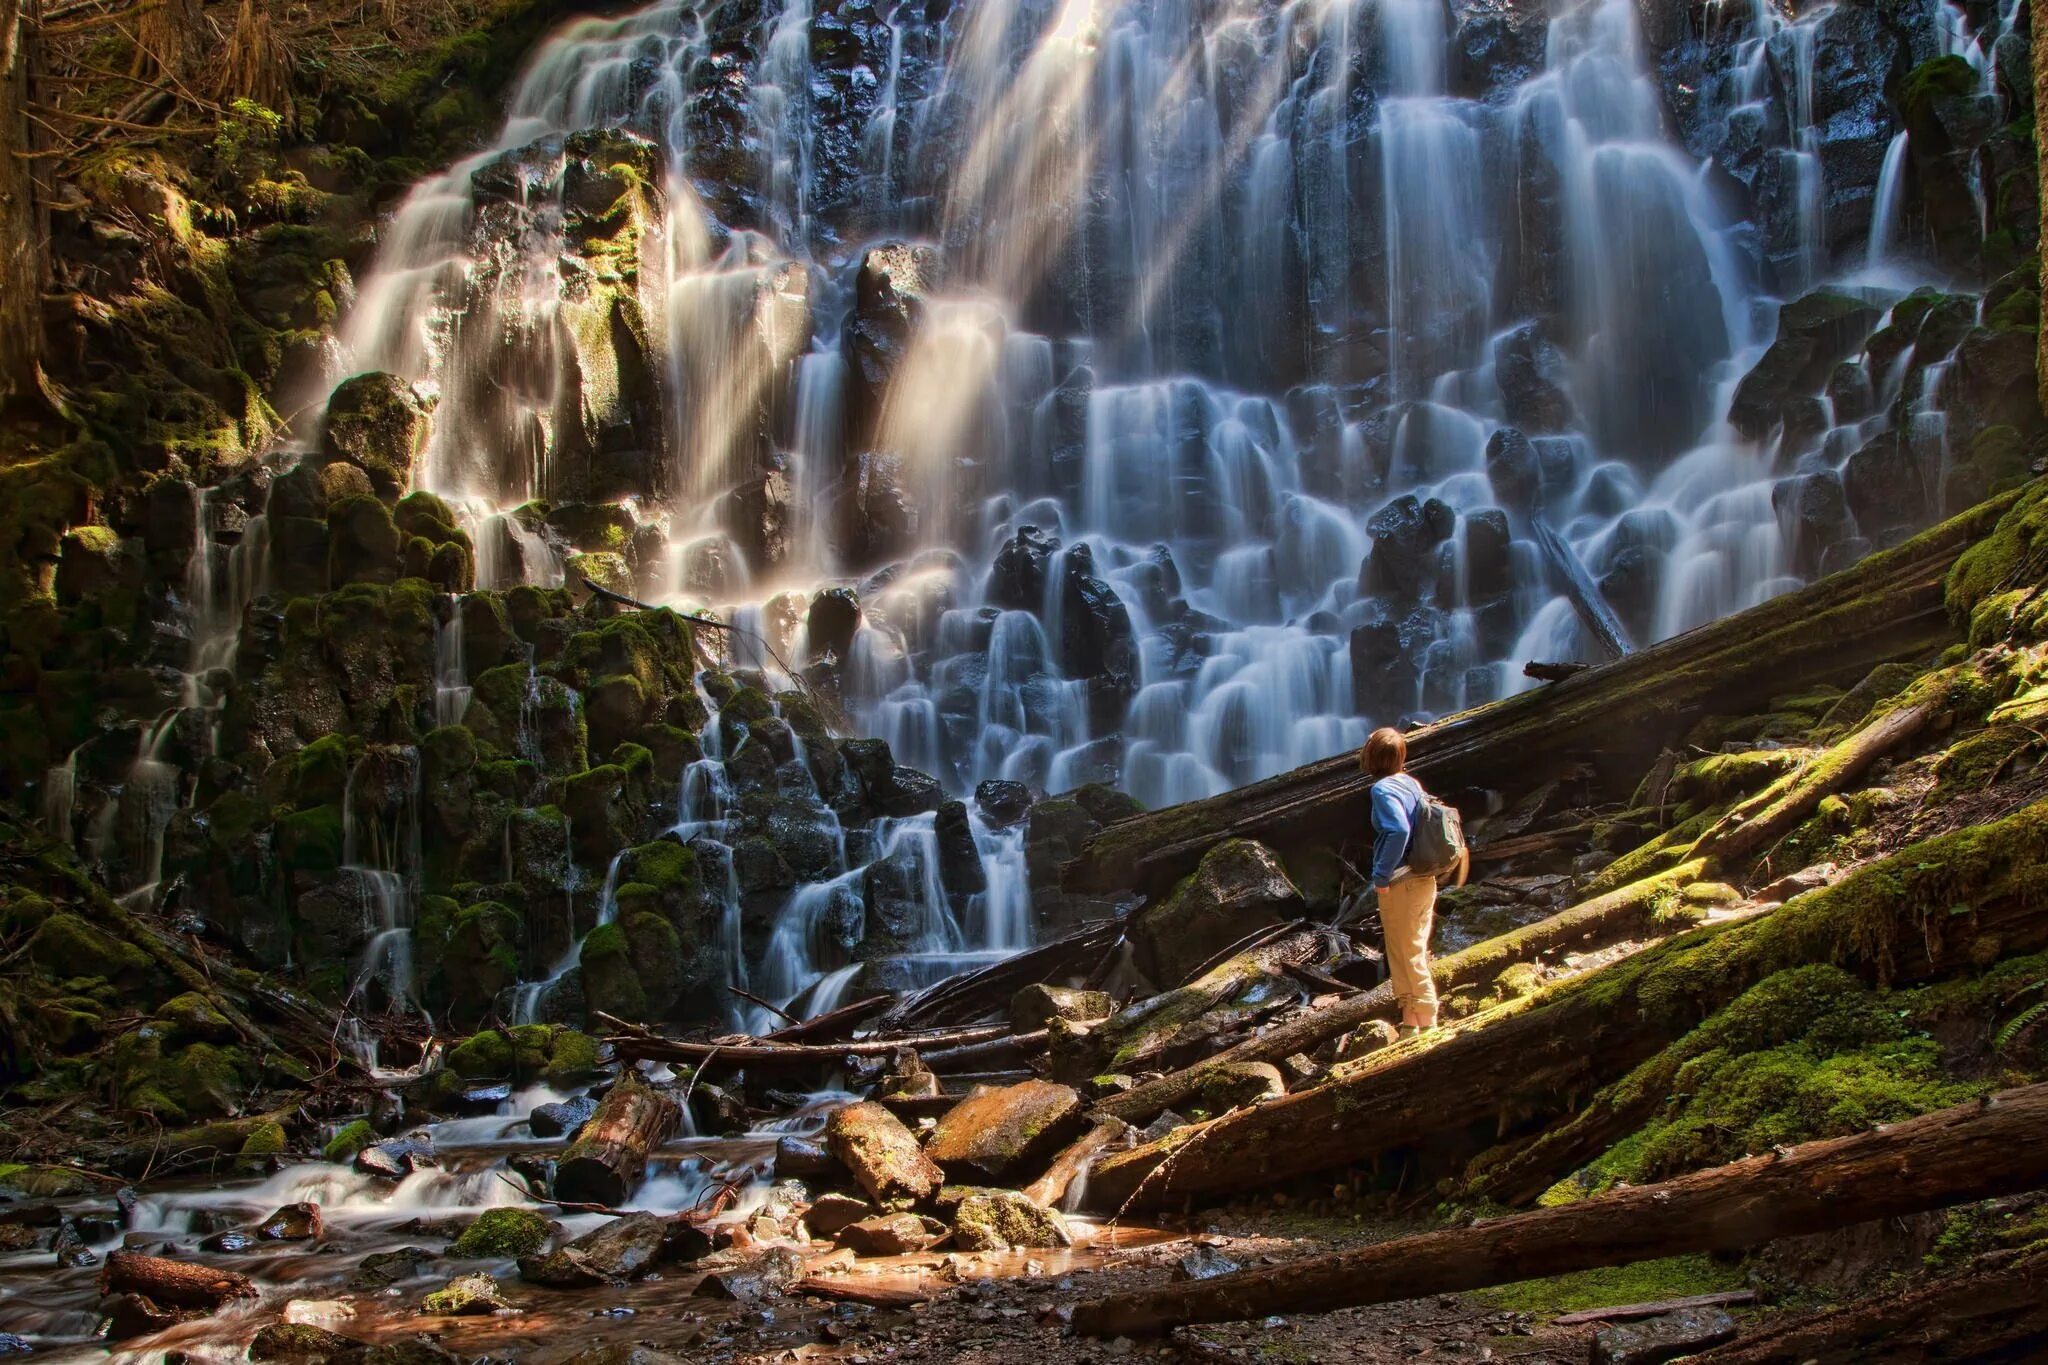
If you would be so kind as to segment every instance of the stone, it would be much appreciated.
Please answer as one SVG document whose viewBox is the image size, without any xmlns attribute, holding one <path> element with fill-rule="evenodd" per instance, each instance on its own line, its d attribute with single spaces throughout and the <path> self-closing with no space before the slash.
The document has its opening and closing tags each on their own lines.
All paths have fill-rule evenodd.
<svg viewBox="0 0 2048 1365">
<path fill-rule="evenodd" d="M 1219 1248 L 1211 1246 L 1199 1246 L 1175 1260 L 1171 1278 L 1178 1282 L 1205 1280 L 1235 1273 L 1241 1269 L 1240 1264 L 1231 1258 Z"/>
<path fill-rule="evenodd" d="M 924 1219 L 914 1212 L 870 1216 L 846 1225 L 835 1234 L 833 1240 L 861 1256 L 889 1256 L 909 1254 L 922 1250 L 937 1239 L 938 1234 L 928 1228 Z"/>
<path fill-rule="evenodd" d="M 834 1111 L 826 1125 L 826 1139 L 829 1150 L 876 1202 L 886 1208 L 923 1202 L 933 1196 L 944 1182 L 944 1173 L 896 1116 L 880 1104 L 861 1102 Z"/>
<path fill-rule="evenodd" d="M 548 1220 L 535 1210 L 520 1207 L 508 1206 L 487 1209 L 465 1228 L 449 1248 L 449 1254 L 457 1258 L 476 1259 L 513 1258 L 532 1255 L 545 1245 L 553 1232 Z"/>
<path fill-rule="evenodd" d="M 730 1300 L 750 1305 L 757 1304 L 786 1291 L 805 1276 L 805 1264 L 801 1255 L 790 1247 L 773 1247 L 740 1266 L 708 1275 L 695 1292 L 703 1296 Z"/>
<path fill-rule="evenodd" d="M 668 1229 L 664 1220 L 653 1214 L 636 1212 L 613 1218 L 545 1256 L 521 1256 L 519 1263 L 521 1279 L 554 1287 L 574 1287 L 627 1281 L 642 1276 L 663 1258 Z"/>
<path fill-rule="evenodd" d="M 1109 1017 L 1116 1009 L 1114 998 L 1105 992 L 1034 983 L 1022 988 L 1011 997 L 1008 1013 L 1011 1026 L 1021 1034 L 1044 1028 L 1055 1018 L 1075 1022 L 1088 1022 Z"/>
<path fill-rule="evenodd" d="M 438 1167 L 430 1137 L 424 1130 L 400 1138 L 372 1145 L 357 1153 L 353 1166 L 358 1172 L 390 1180 L 399 1180 L 420 1170 Z"/>
<path fill-rule="evenodd" d="M 344 379 L 329 398 L 320 445 L 322 462 L 344 461 L 363 470 L 379 496 L 392 503 L 412 485 L 415 463 L 425 447 L 429 428 L 429 406 L 405 379 L 387 373 L 369 372 Z"/>
<path fill-rule="evenodd" d="M 1295 919 L 1302 911 L 1303 899 L 1277 857 L 1267 848 L 1253 841 L 1234 839 L 1223 842 L 1205 854 L 1197 868 L 1166 897 L 1131 914 L 1127 930 L 1138 967 L 1162 990 L 1178 986 L 1208 961 L 1258 929 Z"/>
<path fill-rule="evenodd" d="M 1737 1329 L 1729 1312 L 1717 1306 L 1682 1310 L 1632 1322 L 1606 1324 L 1596 1332 L 1590 1359 L 1594 1365 L 1658 1365 L 1733 1339 Z"/>
<path fill-rule="evenodd" d="M 581 1351 L 564 1361 L 560 1365 L 687 1365 L 683 1359 L 640 1343 L 615 1342 Z"/>
<path fill-rule="evenodd" d="M 1385 595 L 1405 604 L 1419 601 L 1434 583 L 1436 572 L 1436 547 L 1449 537 L 1456 524 L 1456 511 L 1434 497 L 1426 503 L 1409 493 L 1384 505 L 1369 518 L 1367 525 L 1373 544 L 1360 570 L 1359 589 L 1361 596 Z M 1492 478 L 1496 462 L 1492 453 L 1496 443 L 1509 444 L 1508 437 L 1517 438 L 1523 447 L 1528 446 L 1527 437 L 1504 427 L 1489 441 L 1488 472 Z M 1512 509 L 1525 504 L 1518 484 L 1506 491 L 1496 482 L 1493 492 L 1503 506 Z M 1532 469 L 1535 461 L 1532 449 L 1527 459 Z"/>
<path fill-rule="evenodd" d="M 831 655 L 840 659 L 846 658 L 851 648 L 854 635 L 862 622 L 862 612 L 858 596 L 852 589 L 835 587 L 822 590 L 814 596 L 809 605 L 805 620 L 805 635 L 808 657 L 814 660 Z"/>
<path fill-rule="evenodd" d="M 273 1361 L 288 1365 L 356 1365 L 368 1349 L 366 1344 L 317 1326 L 280 1322 L 267 1324 L 257 1332 L 248 1349 L 248 1358 L 253 1361 Z"/>
<path fill-rule="evenodd" d="M 1862 345 L 1882 316 L 1883 310 L 1860 296 L 1822 288 L 1781 306 L 1776 339 L 1738 384 L 1728 412 L 1728 420 L 1745 439 L 1760 440 L 1785 420 L 1787 405 L 1793 398 L 1820 393 L 1836 366 Z"/>
<path fill-rule="evenodd" d="M 347 1282 L 347 1288 L 358 1290 L 379 1290 L 421 1274 L 421 1267 L 437 1259 L 435 1253 L 423 1247 L 404 1247 L 392 1251 L 375 1253 L 365 1256 Z"/>
<path fill-rule="evenodd" d="M 980 1086 L 941 1117 L 924 1153 L 951 1177 L 971 1175 L 999 1181 L 1051 1158 L 1078 1134 L 1083 1124 L 1083 1101 L 1072 1087 L 1035 1079 L 1004 1087 Z"/>
<path fill-rule="evenodd" d="M 1337 1043 L 1334 1061 L 1351 1061 L 1391 1045 L 1398 1040 L 1398 1032 L 1393 1024 L 1383 1020 L 1373 1020 L 1343 1036 Z"/>
<path fill-rule="evenodd" d="M 495 1279 L 488 1275 L 479 1273 L 456 1277 L 441 1288 L 425 1296 L 421 1302 L 421 1311 L 430 1315 L 445 1316 L 462 1316 L 483 1315 L 510 1310 L 513 1306 L 503 1296 Z"/>
<path fill-rule="evenodd" d="M 962 1251 L 999 1251 L 1034 1248 L 1061 1248 L 1073 1245 L 1070 1233 L 1059 1213 L 1035 1204 L 1018 1192 L 1006 1190 L 982 1190 L 971 1193 L 961 1200 L 954 1214 L 954 1242 Z"/>
<path fill-rule="evenodd" d="M 977 785 L 974 794 L 976 807 L 990 826 L 1001 828 L 1017 824 L 1028 816 L 1033 799 L 1029 788 L 1024 783 L 997 779 L 987 779 Z"/>
<path fill-rule="evenodd" d="M 874 1207 L 863 1200 L 839 1193 L 827 1193 L 819 1196 L 804 1213 L 804 1223 L 814 1237 L 830 1238 L 843 1228 L 872 1216 L 875 1212 Z"/>
<path fill-rule="evenodd" d="M 774 1172 L 783 1177 L 824 1177 L 843 1176 L 847 1173 L 824 1142 L 808 1137 L 789 1135 L 777 1139 Z"/>
<path fill-rule="evenodd" d="M 1286 1095 L 1286 1082 L 1277 1066 L 1266 1062 L 1240 1062 L 1223 1064 L 1205 1073 L 1200 1092 L 1201 1105 L 1211 1116 Z"/>
<path fill-rule="evenodd" d="M 1038 614 L 1044 607 L 1044 591 L 1050 559 L 1060 548 L 1060 540 L 1031 525 L 1023 525 L 999 547 L 992 561 L 985 598 L 992 606 Z"/>
<path fill-rule="evenodd" d="M 324 1219 L 319 1203 L 300 1202 L 284 1206 L 274 1211 L 258 1225 L 256 1232 L 258 1238 L 271 1241 L 302 1241 L 319 1239 L 324 1230 Z"/>
<path fill-rule="evenodd" d="M 1063 553 L 1062 598 L 1059 604 L 1060 637 L 1055 643 L 1065 675 L 1070 678 L 1108 675 L 1133 676 L 1137 669 L 1136 641 L 1129 611 L 1109 583 L 1097 575 L 1091 545 L 1078 541 Z"/>
<path fill-rule="evenodd" d="M 563 1137 L 570 1138 L 595 1112 L 598 1103 L 590 1096 L 580 1096 L 564 1101 L 544 1104 L 536 1107 L 529 1116 L 528 1127 L 533 1136 L 543 1138 Z"/>
</svg>

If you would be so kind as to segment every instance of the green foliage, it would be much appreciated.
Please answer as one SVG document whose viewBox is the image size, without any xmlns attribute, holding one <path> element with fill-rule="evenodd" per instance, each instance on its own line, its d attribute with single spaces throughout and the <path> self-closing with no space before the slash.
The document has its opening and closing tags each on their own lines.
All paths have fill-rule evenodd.
<svg viewBox="0 0 2048 1365">
<path fill-rule="evenodd" d="M 1480 1290 L 1478 1297 L 1504 1310 L 1537 1313 L 1559 1313 L 1645 1302 L 1655 1302 L 1744 1288 L 1744 1276 L 1739 1267 L 1723 1264 L 1706 1255 L 1695 1254 L 1592 1270 Z"/>
<path fill-rule="evenodd" d="M 245 97 L 235 99 L 219 119 L 213 145 L 215 162 L 224 183 L 260 179 L 275 165 L 284 121 L 281 114 L 251 99 Z"/>
</svg>

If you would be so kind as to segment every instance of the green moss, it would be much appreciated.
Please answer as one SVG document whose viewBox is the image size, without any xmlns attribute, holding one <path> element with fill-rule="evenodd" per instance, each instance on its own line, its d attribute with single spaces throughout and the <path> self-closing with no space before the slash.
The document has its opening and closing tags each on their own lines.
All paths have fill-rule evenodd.
<svg viewBox="0 0 2048 1365">
<path fill-rule="evenodd" d="M 100 978 L 113 982 L 139 983 L 150 975 L 153 966 L 147 954 L 134 945 L 108 935 L 76 914 L 61 911 L 44 919 L 25 946 L 30 961 L 54 979 Z"/>
<path fill-rule="evenodd" d="M 274 1120 L 264 1122 L 249 1132 L 237 1153 L 237 1165 L 247 1169 L 260 1169 L 287 1150 L 288 1138 L 282 1126 Z"/>
<path fill-rule="evenodd" d="M 582 941 L 579 960 L 586 1002 L 589 1009 L 626 1019 L 646 1017 L 649 998 L 640 978 L 632 945 L 623 926 L 615 922 L 597 926 Z"/>
<path fill-rule="evenodd" d="M 449 1255 L 464 1259 L 500 1259 L 520 1257 L 537 1253 L 549 1240 L 551 1230 L 547 1220 L 534 1210 L 520 1207 L 499 1207 L 486 1210 L 461 1233 L 449 1248 Z"/>
<path fill-rule="evenodd" d="M 24 1163 L 0 1163 L 0 1189 L 31 1199 L 71 1198 L 96 1193 L 99 1187 L 85 1174 L 65 1167 Z"/>
<path fill-rule="evenodd" d="M 1674 1299 L 1745 1288 L 1744 1274 L 1738 1266 L 1724 1265 L 1701 1253 L 1586 1271 L 1480 1290 L 1477 1297 L 1503 1310 L 1533 1313 L 1560 1313 Z"/>
<path fill-rule="evenodd" d="M 2048 481 L 2037 480 L 2020 493 L 1989 533 L 1960 555 L 1946 580 L 1946 602 L 1952 618 L 1975 639 L 1978 633 L 1972 626 L 1972 617 L 1987 600 L 2012 589 L 2036 590 L 2048 574 Z"/>
<path fill-rule="evenodd" d="M 324 1160 L 331 1163 L 343 1163 L 351 1160 L 357 1153 L 374 1144 L 378 1139 L 378 1135 L 367 1119 L 358 1118 L 346 1125 L 333 1136 L 324 1147 L 322 1154 Z"/>
<path fill-rule="evenodd" d="M 601 1069 L 599 1044 L 595 1039 L 577 1030 L 564 1027 L 556 1030 L 552 1036 L 547 1062 L 541 1078 L 552 1085 L 587 1079 Z"/>
<path fill-rule="evenodd" d="M 289 872 L 330 873 L 340 866 L 344 851 L 343 811 L 337 803 L 292 812 L 280 817 L 275 828 L 277 853 L 281 867 Z"/>
</svg>

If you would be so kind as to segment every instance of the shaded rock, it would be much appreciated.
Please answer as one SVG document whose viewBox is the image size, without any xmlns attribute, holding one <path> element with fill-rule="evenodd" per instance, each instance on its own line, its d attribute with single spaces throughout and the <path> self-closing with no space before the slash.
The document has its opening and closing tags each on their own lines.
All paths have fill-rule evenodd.
<svg viewBox="0 0 2048 1365">
<path fill-rule="evenodd" d="M 423 1131 L 364 1148 L 355 1156 L 354 1167 L 358 1172 L 396 1181 L 423 1169 L 438 1167 L 430 1136 Z"/>
<path fill-rule="evenodd" d="M 588 1349 L 569 1358 L 560 1365 L 686 1365 L 682 1359 L 640 1343 L 616 1342 Z"/>
<path fill-rule="evenodd" d="M 990 778 L 978 784 L 974 793 L 975 803 L 985 820 L 992 826 L 1003 827 L 1013 825 L 1026 818 L 1033 803 L 1029 788 L 1024 783 Z"/>
<path fill-rule="evenodd" d="M 895 1115 L 879 1104 L 862 1102 L 834 1111 L 826 1126 L 826 1141 L 831 1152 L 876 1202 L 886 1207 L 927 1200 L 944 1184 L 944 1174 Z"/>
<path fill-rule="evenodd" d="M 369 372 L 343 380 L 329 398 L 321 441 L 321 454 L 324 462 L 345 461 L 365 471 L 379 497 L 394 502 L 412 483 L 415 464 L 427 441 L 430 407 L 406 380 L 392 374 Z"/>
<path fill-rule="evenodd" d="M 183 1322 L 206 1314 L 197 1310 L 176 1308 L 159 1305 L 148 1297 L 137 1293 L 127 1293 L 116 1296 L 103 1305 L 102 1313 L 107 1323 L 107 1337 L 111 1342 L 162 1332 Z"/>
<path fill-rule="evenodd" d="M 258 1330 L 248 1349 L 249 1360 L 283 1362 L 287 1365 L 337 1365 L 358 1362 L 369 1348 L 366 1344 L 317 1326 L 279 1322 L 268 1324 Z"/>
<path fill-rule="evenodd" d="M 1260 843 L 1235 838 L 1221 843 L 1204 855 L 1195 872 L 1183 880 L 1169 896 L 1132 914 L 1127 930 L 1139 968 L 1163 989 L 1176 986 L 1216 955 L 1258 929 L 1292 919 L 1301 911 L 1302 899 L 1277 857 Z"/>
<path fill-rule="evenodd" d="M 421 1301 L 421 1311 L 434 1315 L 457 1316 L 483 1315 L 511 1309 L 512 1305 L 503 1296 L 496 1281 L 487 1274 L 471 1274 L 458 1277 L 450 1281 L 441 1289 L 428 1294 Z"/>
<path fill-rule="evenodd" d="M 217 1253 L 235 1254 L 247 1251 L 258 1245 L 258 1240 L 253 1232 L 243 1229 L 226 1229 L 208 1236 L 199 1243 L 201 1250 Z"/>
<path fill-rule="evenodd" d="M 1426 503 L 1409 493 L 1393 500 L 1374 513 L 1366 525 L 1373 542 L 1360 573 L 1360 593 L 1365 596 L 1388 594 L 1403 602 L 1418 602 L 1433 584 L 1436 576 L 1436 547 L 1449 537 L 1456 525 L 1456 513 L 1449 505 L 1433 498 Z M 1495 485 L 1495 495 L 1506 507 L 1518 507 L 1518 499 Z M 1527 438 L 1505 427 L 1494 435 L 1497 442 L 1510 433 L 1527 446 Z M 1494 468 L 1492 440 L 1489 444 L 1489 476 Z"/>
<path fill-rule="evenodd" d="M 846 1225 L 833 1236 L 836 1242 L 862 1256 L 888 1256 L 909 1254 L 922 1250 L 936 1240 L 937 1234 L 928 1228 L 924 1219 L 915 1213 L 903 1212 L 867 1217 Z"/>
<path fill-rule="evenodd" d="M 850 651 L 853 637 L 862 621 L 862 611 L 857 594 L 849 588 L 827 588 L 812 598 L 805 620 L 807 652 L 811 659 L 823 659 L 828 653 L 843 660 Z"/>
<path fill-rule="evenodd" d="M 1021 989 L 1012 996 L 1009 1006 L 1009 1020 L 1019 1033 L 1031 1032 L 1045 1027 L 1053 1018 L 1084 1022 L 1105 1018 L 1115 1012 L 1115 1000 L 1105 992 L 1034 983 Z"/>
<path fill-rule="evenodd" d="M 707 1276 L 695 1292 L 700 1295 L 731 1300 L 747 1304 L 756 1304 L 785 1291 L 805 1276 L 803 1256 L 788 1247 L 772 1247 L 744 1265 Z"/>
<path fill-rule="evenodd" d="M 569 1100 L 544 1104 L 536 1107 L 529 1116 L 528 1125 L 533 1136 L 547 1138 L 572 1136 L 595 1112 L 598 1103 L 590 1096 L 579 1096 Z"/>
<path fill-rule="evenodd" d="M 544 1256 L 523 1256 L 519 1263 L 521 1279 L 556 1287 L 572 1287 L 623 1281 L 641 1276 L 661 1260 L 668 1229 L 664 1220 L 650 1213 L 631 1213 L 613 1219 Z"/>
<path fill-rule="evenodd" d="M 1005 1087 L 979 1087 L 942 1117 L 924 1152 L 950 1175 L 973 1174 L 999 1181 L 1026 1167 L 1048 1160 L 1078 1134 L 1083 1122 L 1083 1104 L 1077 1092 L 1070 1087 L 1042 1080 L 1032 1080 Z"/>
<path fill-rule="evenodd" d="M 844 1176 L 847 1172 L 824 1142 L 811 1138 L 791 1135 L 778 1138 L 775 1154 L 775 1170 L 779 1177 L 825 1177 Z"/>
<path fill-rule="evenodd" d="M 1032 525 L 1023 525 L 998 549 L 992 561 L 985 599 L 995 607 L 1038 613 L 1044 606 L 1044 592 L 1049 562 L 1060 546 L 1060 540 Z"/>
<path fill-rule="evenodd" d="M 1864 343 L 1884 311 L 1866 299 L 1840 291 L 1823 289 L 1814 291 L 1781 307 L 1776 338 L 1754 367 L 1740 380 L 1729 408 L 1728 420 L 1745 439 L 1760 440 L 1785 420 L 1787 405 L 1796 397 L 1819 394 L 1837 365 Z"/>
<path fill-rule="evenodd" d="M 1114 589 L 1096 573 L 1092 547 L 1083 541 L 1066 549 L 1063 559 L 1063 596 L 1060 606 L 1060 639 L 1055 642 L 1067 677 L 1091 677 L 1109 674 L 1134 675 L 1137 665 L 1135 636 L 1128 611 Z"/>
<path fill-rule="evenodd" d="M 1604 1325 L 1596 1333 L 1590 1359 L 1594 1365 L 1657 1365 L 1733 1339 L 1737 1329 L 1728 1311 L 1714 1306 L 1680 1311 L 1637 1321 Z"/>
<path fill-rule="evenodd" d="M 319 1203 L 300 1202 L 281 1207 L 274 1211 L 257 1226 L 256 1234 L 260 1239 L 274 1241 L 300 1241 L 318 1239 L 324 1231 L 324 1219 Z"/>
<path fill-rule="evenodd" d="M 814 1237 L 830 1238 L 843 1228 L 874 1215 L 875 1209 L 864 1200 L 837 1193 L 825 1193 L 813 1202 L 804 1215 L 804 1222 Z"/>
<path fill-rule="evenodd" d="M 361 1290 L 378 1290 L 419 1275 L 421 1267 L 438 1259 L 435 1253 L 423 1247 L 404 1247 L 392 1251 L 373 1253 L 363 1258 L 347 1282 L 347 1288 Z"/>
<path fill-rule="evenodd" d="M 1243 1267 L 1217 1247 L 1199 1246 L 1177 1259 L 1170 1278 L 1182 1282 L 1215 1278 L 1239 1271 Z"/>
<path fill-rule="evenodd" d="M 1494 344 L 1495 380 L 1501 392 L 1510 428 L 1541 433 L 1560 432 L 1570 425 L 1575 415 L 1566 387 L 1568 362 L 1562 350 L 1543 336 L 1537 324 L 1530 322 L 1507 333 Z M 1489 473 L 1495 444 L 1488 441 Z"/>
<path fill-rule="evenodd" d="M 1032 1203 L 1020 1193 L 1004 1189 L 973 1192 L 961 1201 L 954 1215 L 955 1244 L 964 1251 L 996 1251 L 1029 1248 L 1058 1248 L 1072 1245 L 1071 1235 L 1059 1214 Z"/>
</svg>

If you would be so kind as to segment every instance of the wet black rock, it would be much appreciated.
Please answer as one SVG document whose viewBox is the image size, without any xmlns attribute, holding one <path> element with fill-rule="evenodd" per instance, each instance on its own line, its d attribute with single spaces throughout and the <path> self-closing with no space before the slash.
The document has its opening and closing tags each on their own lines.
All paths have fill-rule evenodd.
<svg viewBox="0 0 2048 1365">
<path fill-rule="evenodd" d="M 987 891 L 987 879 L 964 803 L 957 801 L 947 801 L 938 808 L 935 817 L 935 833 L 938 849 L 940 879 L 949 897 L 958 905 L 964 905 L 966 898 Z"/>
<path fill-rule="evenodd" d="M 813 597 L 806 616 L 806 638 L 809 657 L 817 660 L 829 654 L 843 660 L 850 651 L 853 638 L 863 618 L 858 595 L 850 589 L 834 587 L 822 590 Z"/>
<path fill-rule="evenodd" d="M 392 1251 L 375 1253 L 365 1256 L 347 1282 L 349 1288 L 359 1290 L 379 1290 L 420 1275 L 423 1267 L 438 1259 L 438 1254 L 424 1247 L 403 1247 Z"/>
<path fill-rule="evenodd" d="M 230 1229 L 215 1233 L 203 1239 L 199 1244 L 201 1249 L 209 1252 L 232 1254 L 248 1251 L 258 1245 L 258 1240 L 252 1232 L 241 1229 Z"/>
<path fill-rule="evenodd" d="M 1856 529 L 1866 537 L 1883 538 L 1888 532 L 1894 535 L 1924 522 L 1931 515 L 1933 490 L 1928 487 L 1910 445 L 1897 432 L 1880 433 L 1851 455 L 1843 467 L 1841 478 L 1846 504 L 1855 517 Z"/>
<path fill-rule="evenodd" d="M 1458 26 L 1451 40 L 1450 82 L 1453 93 L 1469 98 L 1503 99 L 1542 68 L 1546 43 L 1548 12 L 1542 7 L 1511 4 L 1500 0 L 1482 0 L 1458 9 Z"/>
<path fill-rule="evenodd" d="M 1788 406 L 1797 398 L 1819 394 L 1839 363 L 1858 350 L 1882 316 L 1882 309 L 1865 298 L 1835 290 L 1817 290 L 1781 307 L 1775 341 L 1739 383 L 1729 408 L 1728 420 L 1745 439 L 1760 440 L 1786 421 Z"/>
<path fill-rule="evenodd" d="M 256 1234 L 259 1239 L 270 1241 L 308 1241 L 317 1239 L 324 1233 L 324 1218 L 320 1204 L 312 1202 L 297 1202 L 276 1209 L 257 1226 Z"/>
<path fill-rule="evenodd" d="M 977 785 L 974 794 L 976 807 L 990 825 L 999 828 L 1013 825 L 1026 818 L 1032 805 L 1032 794 L 1024 783 L 989 778 Z"/>
<path fill-rule="evenodd" d="M 813 1138 L 790 1135 L 777 1140 L 775 1155 L 775 1173 L 781 1177 L 803 1177 L 808 1178 L 844 1176 L 844 1169 L 822 1141 Z"/>
<path fill-rule="evenodd" d="M 1432 497 L 1426 503 L 1411 494 L 1397 498 L 1374 513 L 1367 524 L 1374 543 L 1361 568 L 1359 585 L 1361 596 L 1386 594 L 1406 603 L 1418 602 L 1435 582 L 1436 547 L 1449 537 L 1456 525 L 1456 512 L 1447 504 Z"/>
<path fill-rule="evenodd" d="M 1512 559 L 1512 539 L 1506 514 L 1498 509 L 1481 509 L 1468 514 L 1463 520 L 1466 592 L 1467 600 L 1475 603 L 1511 591 L 1514 586 Z"/>
<path fill-rule="evenodd" d="M 1037 613 L 1043 609 L 1047 569 L 1052 556 L 1059 550 L 1060 540 L 1030 525 L 1020 527 L 998 550 L 992 563 L 985 599 L 996 607 Z"/>
<path fill-rule="evenodd" d="M 1574 411 L 1565 386 L 1567 379 L 1567 359 L 1562 349 L 1545 338 L 1537 323 L 1528 323 L 1507 333 L 1494 344 L 1495 381 L 1502 395 L 1506 415 L 1512 428 L 1541 433 L 1561 432 L 1573 421 Z M 1489 473 L 1491 469 L 1493 446 L 1489 441 Z"/>
<path fill-rule="evenodd" d="M 590 1096 L 580 1096 L 564 1101 L 545 1104 L 536 1107 L 529 1116 L 528 1125 L 533 1136 L 542 1138 L 571 1137 L 595 1112 L 598 1103 Z"/>
<path fill-rule="evenodd" d="M 1856 532 L 1856 521 L 1850 513 L 1842 475 L 1830 470 L 1785 478 L 1773 485 L 1772 500 L 1781 527 L 1789 527 L 1791 554 L 1794 570 L 1806 578 L 1816 575 L 1825 552 Z"/>
<path fill-rule="evenodd" d="M 357 1154 L 354 1165 L 357 1172 L 397 1181 L 420 1170 L 438 1167 L 431 1139 L 424 1131 L 367 1147 Z"/>
<path fill-rule="evenodd" d="M 847 427 L 856 449 L 871 448 L 879 435 L 883 405 L 891 381 L 909 353 L 915 328 L 924 313 L 924 297 L 936 280 L 940 257 L 932 247 L 887 241 L 866 251 L 855 279 L 855 302 L 841 339 L 848 370 Z"/>
<path fill-rule="evenodd" d="M 1129 612 L 1113 588 L 1097 574 L 1091 545 L 1077 542 L 1066 550 L 1063 559 L 1063 598 L 1060 604 L 1060 638 L 1058 642 L 1061 665 L 1068 677 L 1093 677 L 1108 674 L 1134 676 L 1137 666 L 1136 644 Z"/>
<path fill-rule="evenodd" d="M 573 1287 L 622 1282 L 645 1275 L 663 1259 L 667 1228 L 663 1218 L 647 1213 L 631 1213 L 608 1220 L 596 1229 L 547 1254 L 519 1258 L 521 1279 L 554 1287 Z"/>
</svg>

